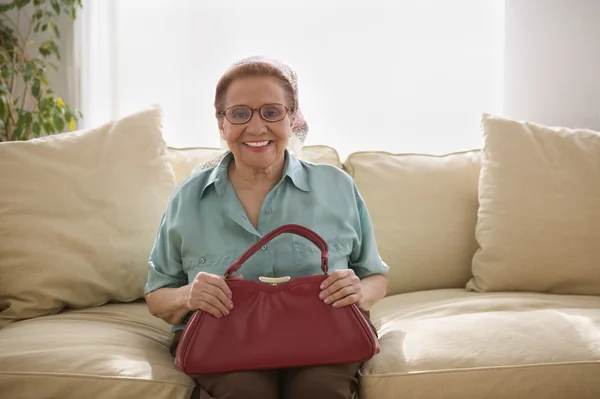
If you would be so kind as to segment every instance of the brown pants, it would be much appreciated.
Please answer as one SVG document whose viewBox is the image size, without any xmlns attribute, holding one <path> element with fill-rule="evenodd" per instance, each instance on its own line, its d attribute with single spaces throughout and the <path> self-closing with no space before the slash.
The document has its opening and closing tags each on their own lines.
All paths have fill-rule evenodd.
<svg viewBox="0 0 600 399">
<path fill-rule="evenodd" d="M 197 384 L 190 399 L 315 399 L 351 399 L 358 388 L 357 372 L 363 363 L 352 363 L 339 365 L 307 367 L 287 369 L 253 371 L 191 376 Z M 177 332 L 174 337 L 170 350 L 174 357 L 181 336 L 181 332 Z M 363 312 L 368 321 L 369 312 Z"/>
</svg>

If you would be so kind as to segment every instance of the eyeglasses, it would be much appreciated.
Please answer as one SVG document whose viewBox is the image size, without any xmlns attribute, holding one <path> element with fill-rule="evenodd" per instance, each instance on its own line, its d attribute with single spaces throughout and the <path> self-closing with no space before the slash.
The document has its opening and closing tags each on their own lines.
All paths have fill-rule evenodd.
<svg viewBox="0 0 600 399">
<path fill-rule="evenodd" d="M 286 116 L 290 109 L 284 105 L 276 103 L 271 104 L 267 104 L 255 109 L 245 105 L 236 105 L 228 108 L 222 113 L 229 122 L 237 125 L 247 123 L 253 116 L 254 111 L 260 111 L 259 113 L 263 120 L 270 122 L 277 122 L 282 120 Z"/>
</svg>

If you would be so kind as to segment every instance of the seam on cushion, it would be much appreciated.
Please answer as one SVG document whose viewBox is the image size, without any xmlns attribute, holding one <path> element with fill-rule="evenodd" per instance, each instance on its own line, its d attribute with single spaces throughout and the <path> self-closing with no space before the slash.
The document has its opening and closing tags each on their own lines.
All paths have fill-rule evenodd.
<svg viewBox="0 0 600 399">
<path fill-rule="evenodd" d="M 44 322 L 58 322 L 62 323 L 66 321 L 73 322 L 83 322 L 88 323 L 93 322 L 98 323 L 104 326 L 107 325 L 112 327 L 130 324 L 135 326 L 139 325 L 160 334 L 173 334 L 167 330 L 164 330 L 154 326 L 137 321 L 125 319 L 117 319 L 113 317 L 98 315 L 87 313 L 72 313 L 68 311 L 66 312 L 61 312 L 50 316 L 67 316 L 65 317 L 53 317 L 51 320 L 49 319 L 44 320 Z M 19 321 L 25 323 L 28 322 L 33 323 L 43 319 L 40 318 L 30 319 L 21 320 Z M 140 336 L 140 334 L 131 333 L 137 336 Z M 73 309 L 77 311 L 82 309 Z M 114 323 L 110 323 L 110 321 L 115 321 Z M 89 319 L 85 317 L 89 315 Z M 67 317 L 69 316 L 75 316 L 73 317 Z M 152 340 L 154 342 L 158 342 L 153 340 Z"/>
<path fill-rule="evenodd" d="M 413 156 L 420 156 L 430 158 L 435 158 L 439 159 L 451 156 L 458 155 L 473 153 L 477 154 L 482 152 L 481 149 L 468 149 L 470 150 L 465 150 L 449 152 L 439 154 L 431 153 L 407 152 L 404 153 L 400 152 L 396 153 L 387 151 L 380 151 L 376 150 L 372 151 L 365 150 L 361 151 L 356 151 L 348 155 L 347 160 L 356 156 L 368 154 L 379 154 L 392 156 L 396 157 Z"/>
<path fill-rule="evenodd" d="M 458 151 L 440 154 L 418 153 L 417 152 L 411 153 L 395 153 L 384 151 L 357 151 L 350 154 L 345 159 L 342 164 L 343 169 L 347 171 L 350 176 L 354 177 L 354 168 L 352 164 L 353 160 L 352 159 L 353 157 L 367 154 L 378 154 L 395 157 L 417 156 L 421 157 L 441 159 L 447 157 L 456 155 L 471 154 L 469 153 L 477 154 L 482 153 L 481 149 L 472 149 L 468 150 Z"/>
<path fill-rule="evenodd" d="M 193 386 L 191 377 L 187 376 L 190 378 L 190 385 L 185 384 L 169 380 L 158 380 L 144 379 L 136 377 L 114 376 L 104 376 L 81 374 L 62 373 L 44 372 L 0 372 L 0 380 L 2 377 L 17 376 L 33 377 L 40 376 L 38 377 L 67 378 L 82 379 L 105 380 L 124 382 L 129 382 L 150 383 L 175 385 L 187 387 Z"/>
<path fill-rule="evenodd" d="M 446 369 L 438 370 L 428 370 L 420 371 L 402 372 L 379 374 L 363 374 L 361 369 L 359 371 L 360 377 L 365 379 L 372 378 L 376 379 L 379 378 L 400 377 L 409 376 L 425 376 L 437 374 L 464 373 L 471 373 L 475 372 L 499 370 L 520 369 L 545 368 L 550 367 L 579 366 L 584 366 L 589 365 L 596 366 L 600 366 L 600 360 L 594 361 L 582 361 L 568 362 L 546 363 L 537 363 L 521 365 L 496 366 L 467 368 Z"/>
</svg>

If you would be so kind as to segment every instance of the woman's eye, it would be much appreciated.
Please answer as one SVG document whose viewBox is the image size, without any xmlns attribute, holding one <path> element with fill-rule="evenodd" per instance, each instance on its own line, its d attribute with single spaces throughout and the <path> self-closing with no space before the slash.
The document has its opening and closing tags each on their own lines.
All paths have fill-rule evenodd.
<svg viewBox="0 0 600 399">
<path fill-rule="evenodd" d="M 237 110 L 234 110 L 232 114 L 233 114 L 233 117 L 237 119 L 243 119 L 247 118 L 249 114 L 247 110 L 241 109 Z"/>
<path fill-rule="evenodd" d="M 269 108 L 265 110 L 264 110 L 263 114 L 265 117 L 269 117 L 271 118 L 276 117 L 280 115 L 280 111 L 276 108 Z"/>
</svg>

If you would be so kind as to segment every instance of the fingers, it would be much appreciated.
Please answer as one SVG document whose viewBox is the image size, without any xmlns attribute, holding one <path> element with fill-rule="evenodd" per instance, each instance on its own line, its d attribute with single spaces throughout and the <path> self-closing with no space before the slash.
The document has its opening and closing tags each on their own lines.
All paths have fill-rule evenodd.
<svg viewBox="0 0 600 399">
<path fill-rule="evenodd" d="M 329 277 L 323 281 L 320 288 L 323 290 L 327 289 L 330 285 L 334 284 L 337 280 L 342 279 L 348 276 L 353 275 L 354 275 L 354 271 L 351 269 L 346 269 L 344 270 L 337 270 L 333 271 Z"/>
<path fill-rule="evenodd" d="M 221 310 L 216 307 L 215 307 L 208 303 L 204 302 L 200 302 L 196 308 L 194 309 L 196 310 L 200 310 L 210 314 L 215 318 L 219 318 L 223 317 Z"/>
<path fill-rule="evenodd" d="M 353 294 L 333 303 L 332 306 L 337 308 L 351 305 L 355 303 L 359 303 L 361 296 L 358 294 Z"/>
<path fill-rule="evenodd" d="M 232 293 L 229 287 L 225 281 L 222 277 L 216 275 L 212 275 L 211 278 L 207 279 L 206 282 L 207 283 L 213 286 L 217 287 L 222 291 L 223 291 L 228 298 L 232 298 Z"/>
<path fill-rule="evenodd" d="M 330 304 L 335 305 L 335 303 L 343 299 L 353 295 L 360 296 L 361 293 L 360 286 L 354 285 L 349 285 L 340 289 L 332 294 L 328 296 L 323 299 L 325 304 Z"/>
<path fill-rule="evenodd" d="M 321 287 L 325 287 L 318 297 L 323 300 L 325 304 L 330 304 L 335 307 L 346 306 L 360 301 L 362 297 L 362 286 L 359 278 L 355 275 L 353 270 L 349 269 L 345 270 L 336 270 L 326 279 Z"/>
<path fill-rule="evenodd" d="M 217 275 L 200 272 L 192 284 L 188 301 L 188 307 L 192 310 L 201 310 L 211 314 L 217 318 L 228 315 L 233 307 L 232 296 L 232 292 L 223 278 Z M 243 276 L 233 276 L 231 280 L 239 280 Z"/>
<path fill-rule="evenodd" d="M 360 280 L 354 273 L 350 268 L 349 272 L 345 270 L 336 271 L 322 283 L 321 287 L 323 287 L 319 298 L 324 299 L 332 295 L 341 289 L 347 286 L 352 285 L 356 285 L 360 284 Z"/>
<path fill-rule="evenodd" d="M 202 310 L 210 313 L 214 316 L 218 318 L 228 314 L 233 307 L 233 302 L 225 296 L 225 294 L 216 287 L 209 286 L 202 289 L 196 289 L 192 288 L 192 292 L 190 296 L 188 307 L 193 310 Z"/>
</svg>

